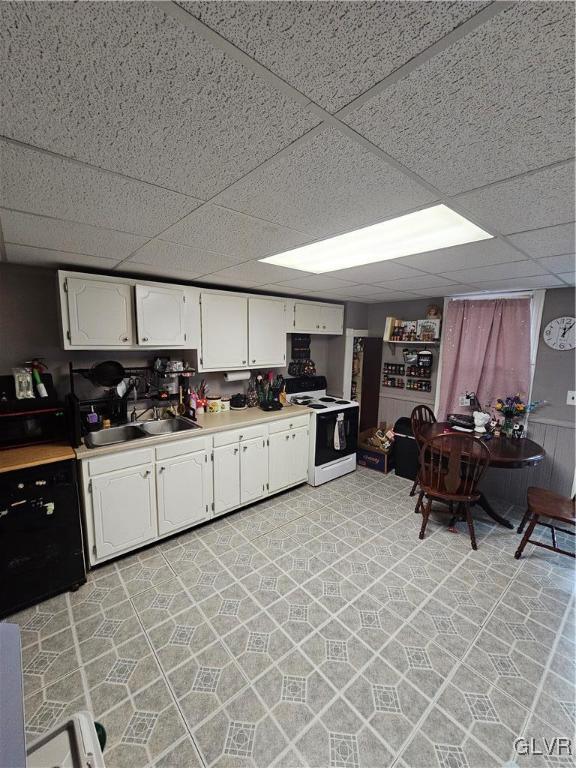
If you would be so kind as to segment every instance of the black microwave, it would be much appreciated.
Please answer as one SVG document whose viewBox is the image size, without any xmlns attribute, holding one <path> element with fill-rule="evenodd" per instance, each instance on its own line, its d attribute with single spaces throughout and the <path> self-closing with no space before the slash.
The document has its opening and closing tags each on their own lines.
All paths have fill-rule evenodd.
<svg viewBox="0 0 576 768">
<path fill-rule="evenodd" d="M 67 407 L 57 400 L 50 374 L 42 374 L 42 380 L 46 387 L 48 394 L 48 398 L 15 399 L 13 376 L 0 376 L 0 449 L 52 442 L 70 442 L 70 421 Z"/>
</svg>

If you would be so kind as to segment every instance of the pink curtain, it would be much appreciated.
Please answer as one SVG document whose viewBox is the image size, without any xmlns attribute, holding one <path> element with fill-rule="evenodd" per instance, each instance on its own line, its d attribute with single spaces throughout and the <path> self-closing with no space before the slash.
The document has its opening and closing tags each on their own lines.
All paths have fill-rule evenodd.
<svg viewBox="0 0 576 768">
<path fill-rule="evenodd" d="M 528 397 L 530 381 L 530 298 L 518 299 L 468 300 L 453 300 L 449 302 L 444 320 L 441 382 L 438 420 L 445 420 L 448 413 L 463 412 L 471 413 L 469 409 L 459 407 L 458 397 L 466 392 L 475 392 L 484 409 L 498 398 L 519 393 L 525 401 Z"/>
</svg>

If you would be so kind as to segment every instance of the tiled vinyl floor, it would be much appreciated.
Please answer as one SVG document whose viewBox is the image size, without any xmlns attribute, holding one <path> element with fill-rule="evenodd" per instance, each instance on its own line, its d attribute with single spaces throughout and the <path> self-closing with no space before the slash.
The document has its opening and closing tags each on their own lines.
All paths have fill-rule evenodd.
<svg viewBox="0 0 576 768">
<path fill-rule="evenodd" d="M 87 707 L 108 731 L 107 768 L 224 766 L 298 768 L 482 768 L 505 765 L 547 766 L 545 757 L 520 757 L 512 750 L 515 737 L 571 736 L 575 727 L 574 560 L 529 547 L 521 562 L 512 557 L 519 540 L 516 533 L 477 519 L 478 552 L 471 551 L 465 526 L 450 534 L 445 515 L 431 520 L 425 541 L 418 540 L 420 517 L 414 514 L 408 481 L 363 470 L 318 488 L 303 486 L 94 571 L 80 591 L 59 596 L 11 618 L 22 626 L 27 737 L 34 738 L 74 711 Z M 501 511 L 517 522 L 519 512 L 500 504 Z M 561 758 L 553 766 L 572 765 L 571 758 Z"/>
</svg>

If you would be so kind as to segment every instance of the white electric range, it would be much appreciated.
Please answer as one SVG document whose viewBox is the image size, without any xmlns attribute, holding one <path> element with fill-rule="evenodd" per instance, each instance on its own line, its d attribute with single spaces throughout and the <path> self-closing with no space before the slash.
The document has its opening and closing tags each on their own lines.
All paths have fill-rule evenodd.
<svg viewBox="0 0 576 768">
<path fill-rule="evenodd" d="M 308 483 L 317 486 L 355 470 L 359 414 L 359 406 L 357 402 L 329 396 L 326 390 L 327 385 L 326 378 L 321 376 L 286 379 L 286 394 L 289 401 L 299 405 L 305 405 L 314 411 L 311 421 Z"/>
</svg>

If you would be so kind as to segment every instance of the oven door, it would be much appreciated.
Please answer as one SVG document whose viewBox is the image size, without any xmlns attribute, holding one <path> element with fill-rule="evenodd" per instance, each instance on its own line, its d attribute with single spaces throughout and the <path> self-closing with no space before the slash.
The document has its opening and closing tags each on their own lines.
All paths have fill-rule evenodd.
<svg viewBox="0 0 576 768">
<path fill-rule="evenodd" d="M 315 457 L 315 466 L 320 466 L 355 453 L 357 448 L 359 407 L 353 407 L 340 410 L 331 411 L 325 414 L 315 414 L 316 424 Z"/>
</svg>

